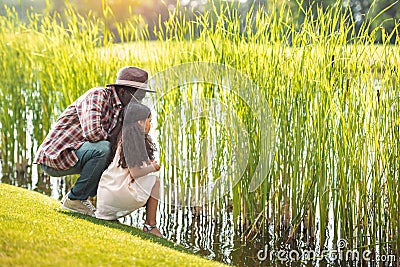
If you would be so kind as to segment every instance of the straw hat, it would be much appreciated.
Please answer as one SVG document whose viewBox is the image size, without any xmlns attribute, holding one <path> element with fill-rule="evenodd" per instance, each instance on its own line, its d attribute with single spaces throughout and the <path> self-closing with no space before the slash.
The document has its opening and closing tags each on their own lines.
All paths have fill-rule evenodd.
<svg viewBox="0 0 400 267">
<path fill-rule="evenodd" d="M 142 90 L 147 92 L 151 92 L 155 93 L 155 91 L 148 88 L 147 83 L 148 77 L 148 73 L 144 70 L 136 67 L 128 66 L 120 69 L 117 75 L 117 78 L 114 84 L 108 84 L 105 86 L 119 86 L 130 87 L 134 89 Z"/>
</svg>

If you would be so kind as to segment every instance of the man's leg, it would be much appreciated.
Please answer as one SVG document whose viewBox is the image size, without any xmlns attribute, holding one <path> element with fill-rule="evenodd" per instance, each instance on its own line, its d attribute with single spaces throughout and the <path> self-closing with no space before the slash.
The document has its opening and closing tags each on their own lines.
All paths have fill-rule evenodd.
<svg viewBox="0 0 400 267">
<path fill-rule="evenodd" d="M 79 174 L 81 171 L 77 163 L 74 167 L 66 170 L 58 170 L 54 169 L 51 167 L 41 164 L 40 165 L 41 167 L 44 172 L 48 175 L 54 177 L 58 177 L 75 174 Z"/>
<path fill-rule="evenodd" d="M 68 197 L 73 200 L 86 200 L 90 196 L 96 195 L 97 191 L 98 184 L 101 176 L 105 168 L 107 159 L 110 152 L 110 146 L 108 141 L 103 140 L 95 143 L 89 142 L 85 142 L 76 152 L 77 157 L 78 155 L 79 161 L 76 167 L 80 169 L 80 176 L 69 193 Z"/>
<path fill-rule="evenodd" d="M 95 216 L 94 212 L 95 210 L 91 202 L 87 200 L 89 196 L 96 196 L 98 184 L 106 163 L 110 150 L 108 141 L 101 141 L 94 143 L 86 142 L 75 152 L 79 160 L 75 166 L 67 170 L 56 170 L 50 167 L 41 164 L 42 168 L 48 175 L 58 177 L 73 174 L 80 174 L 80 176 L 68 195 L 63 198 L 62 203 L 62 207 L 65 209 L 84 214 Z"/>
</svg>

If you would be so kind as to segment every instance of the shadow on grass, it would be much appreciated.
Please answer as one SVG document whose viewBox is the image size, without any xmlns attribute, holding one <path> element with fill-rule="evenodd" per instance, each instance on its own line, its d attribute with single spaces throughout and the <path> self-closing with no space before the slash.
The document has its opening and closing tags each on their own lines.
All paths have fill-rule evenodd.
<svg viewBox="0 0 400 267">
<path fill-rule="evenodd" d="M 162 245 L 187 254 L 196 255 L 193 252 L 178 244 L 176 244 L 170 241 L 145 232 L 138 228 L 133 227 L 119 222 L 113 221 L 109 221 L 95 218 L 88 215 L 85 215 L 57 208 L 57 212 L 70 216 L 86 220 L 98 225 L 106 226 L 107 227 L 117 229 L 142 238 Z M 203 256 L 197 255 L 201 257 Z"/>
</svg>

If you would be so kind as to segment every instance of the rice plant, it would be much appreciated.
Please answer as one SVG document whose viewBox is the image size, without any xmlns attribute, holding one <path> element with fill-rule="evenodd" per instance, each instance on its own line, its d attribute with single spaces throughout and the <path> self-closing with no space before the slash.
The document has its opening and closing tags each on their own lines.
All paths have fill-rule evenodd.
<svg viewBox="0 0 400 267">
<path fill-rule="evenodd" d="M 165 188 L 165 203 L 178 204 L 176 199 L 183 199 L 203 212 L 218 217 L 221 209 L 231 208 L 235 227 L 244 231 L 244 237 L 270 235 L 275 245 L 299 239 L 324 247 L 341 239 L 349 241 L 349 248 L 370 248 L 380 253 L 399 250 L 399 163 L 400 149 L 398 140 L 400 119 L 399 76 L 400 53 L 399 44 L 391 45 L 389 37 L 397 32 L 383 32 L 383 44 L 374 44 L 374 37 L 382 28 L 372 28 L 367 20 L 361 27 L 360 32 L 356 33 L 355 24 L 339 3 L 324 12 L 318 9 L 318 17 L 305 11 L 303 24 L 299 25 L 293 21 L 290 9 L 286 5 L 266 12 L 251 12 L 243 19 L 230 4 L 206 12 L 189 22 L 178 9 L 171 12 L 162 29 L 154 29 L 157 41 L 148 40 L 149 30 L 140 18 L 117 27 L 123 44 L 115 44 L 111 33 L 102 20 L 90 16 L 82 17 L 69 8 L 63 16 L 69 17 L 68 23 L 62 21 L 60 14 L 50 15 L 29 14 L 29 22 L 22 23 L 14 10 L 8 10 L 7 16 L 0 17 L 0 77 L 2 81 L 0 96 L 1 152 L 3 165 L 14 167 L 20 163 L 30 164 L 35 151 L 56 118 L 65 107 L 91 86 L 102 85 L 114 80 L 114 73 L 123 65 L 136 65 L 149 70 L 152 75 L 176 65 L 193 62 L 208 62 L 226 65 L 243 73 L 258 85 L 259 91 L 252 97 L 263 106 L 269 106 L 275 126 L 275 147 L 272 167 L 262 185 L 253 192 L 249 192 L 250 180 L 259 161 L 260 131 L 254 121 L 254 112 L 237 95 L 225 93 L 220 87 L 203 84 L 166 92 L 166 88 L 156 88 L 163 97 L 156 105 L 160 159 L 163 167 L 162 178 L 168 179 L 170 188 Z M 209 184 L 222 174 L 232 152 L 228 129 L 205 119 L 186 124 L 196 111 L 196 101 L 186 101 L 195 95 L 203 99 L 216 99 L 235 112 L 245 126 L 249 136 L 249 158 L 241 180 L 236 184 L 228 183 L 223 185 L 224 190 L 216 191 L 218 201 L 211 205 L 195 206 L 202 197 L 199 191 L 188 192 L 186 186 L 196 187 Z M 177 167 L 192 159 L 198 162 L 209 160 L 206 156 L 194 153 L 198 140 L 209 140 L 201 144 L 215 151 L 215 156 L 206 169 L 189 175 Z M 180 116 L 168 116 L 171 110 L 181 105 L 187 105 Z M 163 127 L 167 123 L 177 127 Z M 174 164 L 167 161 L 174 158 Z"/>
</svg>

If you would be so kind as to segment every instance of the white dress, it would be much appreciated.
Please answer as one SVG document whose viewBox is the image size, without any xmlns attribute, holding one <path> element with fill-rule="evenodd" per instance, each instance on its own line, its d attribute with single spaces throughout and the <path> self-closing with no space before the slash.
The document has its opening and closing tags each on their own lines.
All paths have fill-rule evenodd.
<svg viewBox="0 0 400 267">
<path fill-rule="evenodd" d="M 100 180 L 97 192 L 97 199 L 95 216 L 98 218 L 108 220 L 114 220 L 125 216 L 137 209 L 144 206 L 149 198 L 153 187 L 158 176 L 150 174 L 137 178 L 132 181 L 128 168 L 118 167 L 119 155 L 119 149 L 117 151 L 113 161 L 103 173 Z"/>
</svg>

